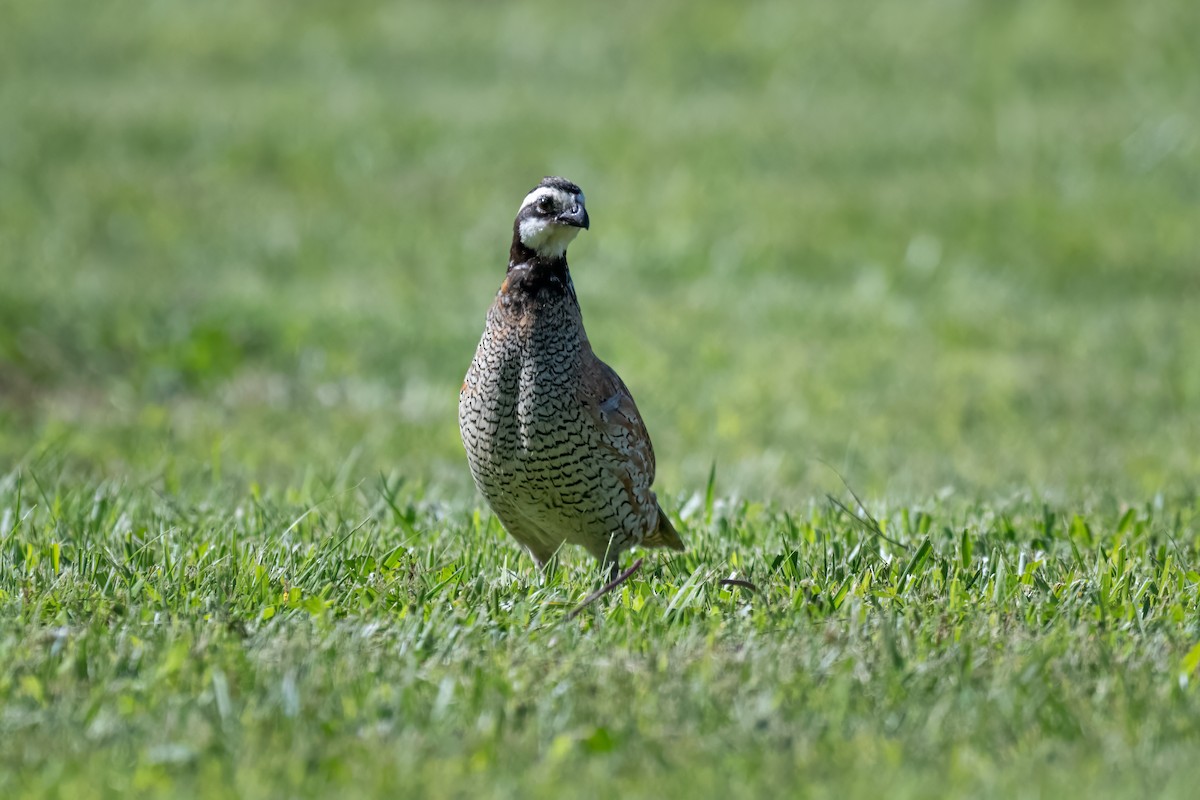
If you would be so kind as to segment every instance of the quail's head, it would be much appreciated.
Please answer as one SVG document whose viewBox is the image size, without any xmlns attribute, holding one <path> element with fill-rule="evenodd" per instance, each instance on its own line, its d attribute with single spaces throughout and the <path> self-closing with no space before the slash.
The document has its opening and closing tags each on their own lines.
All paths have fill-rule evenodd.
<svg viewBox="0 0 1200 800">
<path fill-rule="evenodd" d="M 579 230 L 589 228 L 589 219 L 583 193 L 579 186 L 563 178 L 550 176 L 543 179 L 524 199 L 514 223 L 514 236 L 522 245 L 535 253 L 538 257 L 551 259 L 561 258 Z"/>
</svg>

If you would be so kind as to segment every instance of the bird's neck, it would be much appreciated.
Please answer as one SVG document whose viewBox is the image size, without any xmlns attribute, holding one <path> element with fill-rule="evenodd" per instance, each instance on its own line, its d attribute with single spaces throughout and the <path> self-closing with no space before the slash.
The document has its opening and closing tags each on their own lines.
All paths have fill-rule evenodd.
<svg viewBox="0 0 1200 800">
<path fill-rule="evenodd" d="M 505 292 L 535 296 L 548 289 L 552 294 L 561 294 L 573 295 L 569 271 L 565 254 L 549 257 L 541 255 L 526 246 L 514 237 L 510 252 L 510 258 L 505 283 Z"/>
</svg>

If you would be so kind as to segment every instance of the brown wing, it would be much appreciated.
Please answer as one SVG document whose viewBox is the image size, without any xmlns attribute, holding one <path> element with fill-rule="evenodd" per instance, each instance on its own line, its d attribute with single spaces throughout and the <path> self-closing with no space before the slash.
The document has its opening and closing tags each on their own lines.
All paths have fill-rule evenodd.
<svg viewBox="0 0 1200 800">
<path fill-rule="evenodd" d="M 581 402 L 600 435 L 600 444 L 614 456 L 620 480 L 628 492 L 631 501 L 648 522 L 642 545 L 650 547 L 665 547 L 684 551 L 684 544 L 659 505 L 651 488 L 655 475 L 655 457 L 649 435 L 630 392 L 618 375 L 607 365 L 591 353 L 581 384 Z"/>
<path fill-rule="evenodd" d="M 619 457 L 617 461 L 627 465 L 628 477 L 634 486 L 641 485 L 647 490 L 655 478 L 655 458 L 650 438 L 630 392 L 616 372 L 593 354 L 584 370 L 580 387 L 580 398 L 582 405 L 600 433 L 601 444 Z"/>
</svg>

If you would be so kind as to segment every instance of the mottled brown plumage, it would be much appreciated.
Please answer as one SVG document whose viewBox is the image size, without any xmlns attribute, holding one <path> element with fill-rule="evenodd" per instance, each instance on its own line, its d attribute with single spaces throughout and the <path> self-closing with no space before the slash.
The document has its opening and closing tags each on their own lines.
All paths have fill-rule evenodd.
<svg viewBox="0 0 1200 800">
<path fill-rule="evenodd" d="M 488 313 L 484 332 L 460 393 L 459 424 L 472 475 L 481 492 L 508 532 L 542 565 L 565 543 L 579 544 L 614 570 L 621 552 L 636 545 L 683 550 L 683 543 L 659 505 L 651 487 L 656 469 L 651 441 L 629 390 L 615 372 L 596 357 L 587 338 L 566 261 L 566 247 L 577 232 L 590 224 L 579 187 L 561 178 L 546 178 L 527 196 L 515 221 L 508 273 Z"/>
</svg>

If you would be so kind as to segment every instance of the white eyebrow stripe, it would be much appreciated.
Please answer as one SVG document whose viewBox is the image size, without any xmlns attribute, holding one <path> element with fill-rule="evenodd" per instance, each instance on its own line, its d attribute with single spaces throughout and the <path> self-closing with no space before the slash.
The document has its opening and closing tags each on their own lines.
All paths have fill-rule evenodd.
<svg viewBox="0 0 1200 800">
<path fill-rule="evenodd" d="M 554 187 L 544 186 L 535 189 L 528 194 L 523 201 L 518 213 L 544 197 L 550 197 L 556 199 L 559 205 L 563 207 L 569 207 L 577 203 L 583 206 L 584 197 L 582 192 L 574 193 Z"/>
<path fill-rule="evenodd" d="M 520 208 L 522 210 L 535 203 L 543 197 L 547 196 L 552 197 L 560 196 L 562 194 L 560 190 L 555 189 L 552 187 L 538 187 L 529 193 L 525 198 Z"/>
</svg>

